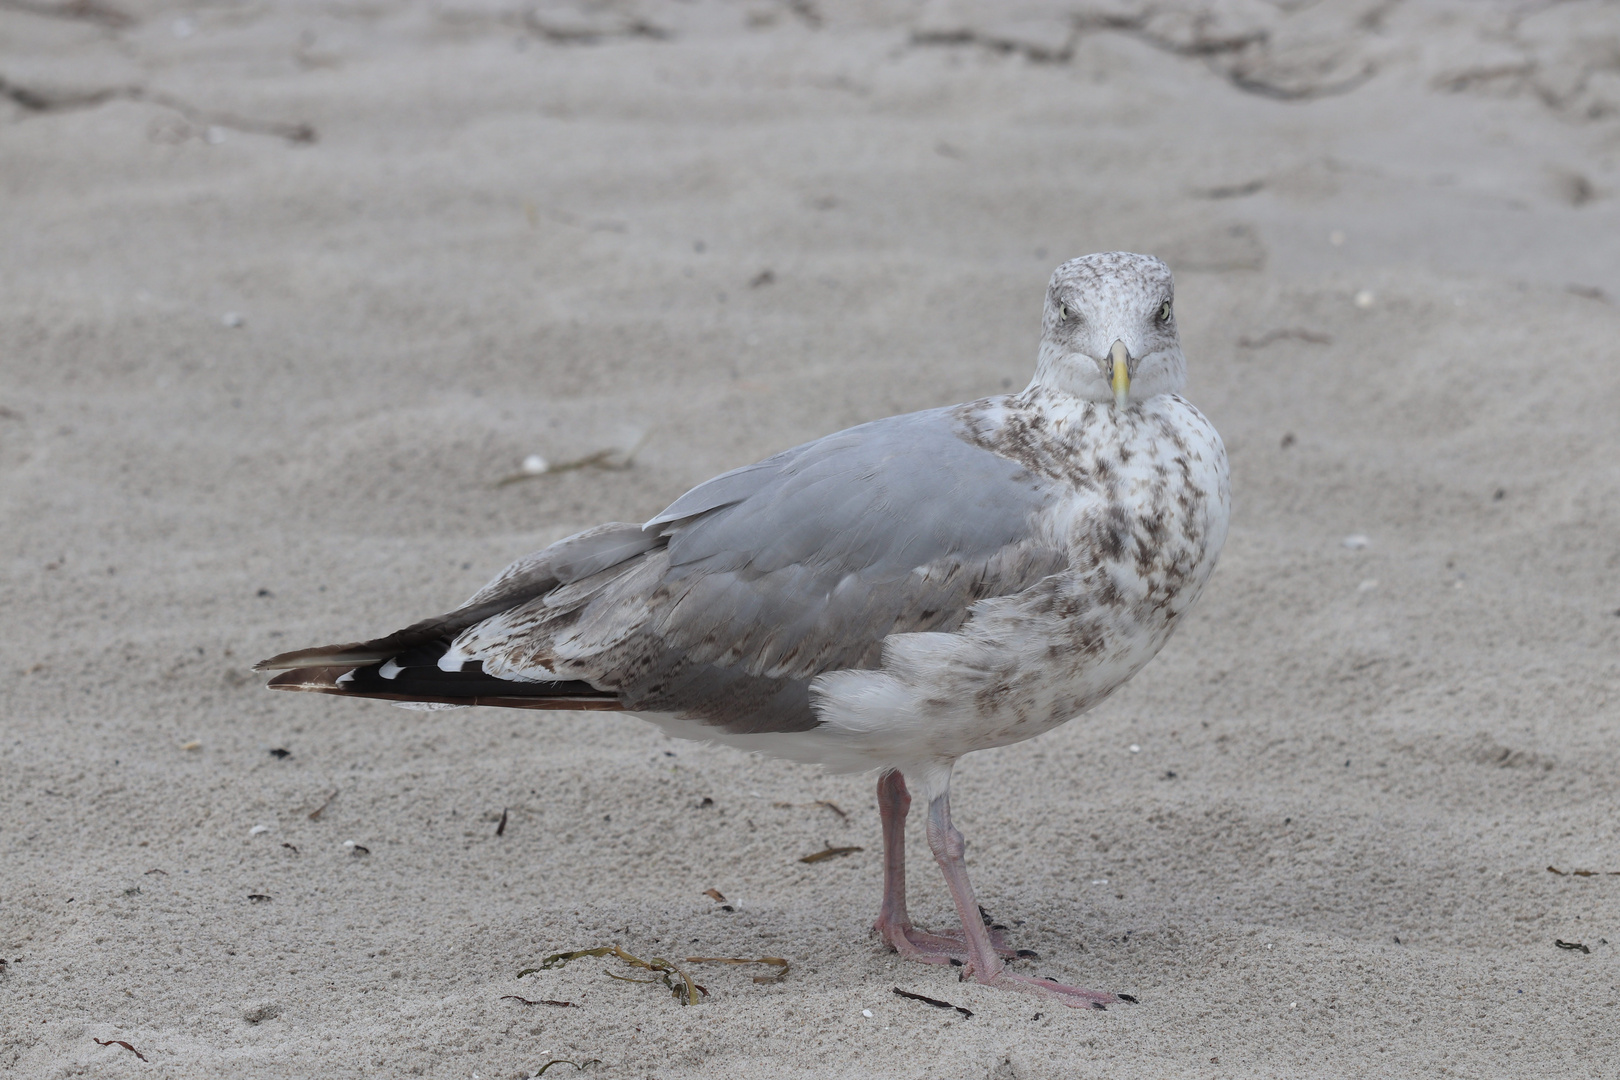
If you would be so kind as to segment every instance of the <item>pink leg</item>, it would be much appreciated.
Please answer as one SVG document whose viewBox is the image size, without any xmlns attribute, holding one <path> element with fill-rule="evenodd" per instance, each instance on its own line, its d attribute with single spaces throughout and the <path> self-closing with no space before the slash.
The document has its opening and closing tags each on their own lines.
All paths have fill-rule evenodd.
<svg viewBox="0 0 1620 1080">
<path fill-rule="evenodd" d="M 965 963 L 969 955 L 967 943 L 956 933 L 937 935 L 917 930 L 909 919 L 905 881 L 905 845 L 904 828 L 911 801 L 903 776 L 897 771 L 889 771 L 879 778 L 877 790 L 884 844 L 884 894 L 879 917 L 873 927 L 888 945 L 907 959 L 936 964 Z M 1008 948 L 998 932 L 985 928 L 993 949 L 1000 955 L 1010 958 L 1017 954 Z"/>
<path fill-rule="evenodd" d="M 1043 979 L 1005 971 L 980 913 L 965 866 L 965 841 L 950 821 L 948 797 L 945 793 L 930 803 L 927 831 L 930 846 L 940 867 L 962 922 L 967 959 L 962 977 L 972 976 L 982 983 L 1031 993 L 1077 1007 L 1104 1008 L 1110 1003 L 1135 1000 L 1110 993 L 1083 990 Z"/>
<path fill-rule="evenodd" d="M 905 878 L 904 827 L 910 804 L 910 796 L 902 775 L 897 770 L 882 773 L 878 781 L 877 791 L 884 846 L 884 893 L 879 918 L 873 927 L 887 940 L 912 929 L 907 909 Z"/>
</svg>

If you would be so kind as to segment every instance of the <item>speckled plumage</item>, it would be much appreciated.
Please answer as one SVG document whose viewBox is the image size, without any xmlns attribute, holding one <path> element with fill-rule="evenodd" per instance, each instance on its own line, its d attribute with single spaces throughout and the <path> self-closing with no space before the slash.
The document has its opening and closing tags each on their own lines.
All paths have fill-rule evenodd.
<svg viewBox="0 0 1620 1080">
<path fill-rule="evenodd" d="M 373 642 L 285 654 L 260 666 L 294 668 L 271 685 L 435 703 L 624 709 L 683 737 L 713 740 L 844 771 L 884 770 L 885 839 L 910 802 L 902 775 L 931 801 L 930 836 L 963 915 L 969 965 L 988 981 L 1008 981 L 969 915 L 971 897 L 945 800 L 953 763 L 964 754 L 1037 736 L 1093 707 L 1154 657 L 1209 578 L 1226 534 L 1229 496 L 1225 451 L 1210 422 L 1178 394 L 1185 380 L 1168 268 L 1152 257 L 1108 252 L 1059 266 L 1048 288 L 1036 377 L 1021 393 L 881 420 L 826 437 L 700 484 L 643 526 L 613 523 L 577 535 L 516 563 L 457 611 Z M 906 955 L 935 960 L 949 948 L 911 928 L 892 864 L 879 931 Z M 1051 984 L 1039 990 L 1082 995 L 1085 1004 L 1113 999 Z"/>
</svg>

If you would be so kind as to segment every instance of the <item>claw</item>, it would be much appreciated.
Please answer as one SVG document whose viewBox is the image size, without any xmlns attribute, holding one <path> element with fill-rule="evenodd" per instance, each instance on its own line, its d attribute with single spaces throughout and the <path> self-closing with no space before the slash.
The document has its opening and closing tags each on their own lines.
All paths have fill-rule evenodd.
<svg viewBox="0 0 1620 1080">
<path fill-rule="evenodd" d="M 1131 995 L 1120 993 L 1115 995 L 1122 1001 L 1134 1004 L 1139 1004 L 1138 999 Z"/>
</svg>

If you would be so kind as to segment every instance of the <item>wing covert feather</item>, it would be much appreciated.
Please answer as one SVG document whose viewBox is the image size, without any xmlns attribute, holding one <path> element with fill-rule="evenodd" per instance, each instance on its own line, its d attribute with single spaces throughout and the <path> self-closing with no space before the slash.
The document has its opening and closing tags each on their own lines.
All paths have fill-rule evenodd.
<svg viewBox="0 0 1620 1080">
<path fill-rule="evenodd" d="M 667 644 L 708 663 L 741 665 L 750 674 L 801 679 L 835 668 L 876 666 L 887 634 L 926 629 L 956 629 L 979 598 L 1018 591 L 1064 566 L 1065 554 L 1039 542 L 1033 518 L 1056 497 L 1045 480 L 962 438 L 953 410 L 938 409 L 875 421 L 777 455 L 737 476 L 729 473 L 695 489 L 651 522 L 669 536 L 670 570 L 663 584 L 671 602 L 657 606 L 651 628 Z M 677 517 L 683 506 L 705 508 L 692 517 Z"/>
</svg>

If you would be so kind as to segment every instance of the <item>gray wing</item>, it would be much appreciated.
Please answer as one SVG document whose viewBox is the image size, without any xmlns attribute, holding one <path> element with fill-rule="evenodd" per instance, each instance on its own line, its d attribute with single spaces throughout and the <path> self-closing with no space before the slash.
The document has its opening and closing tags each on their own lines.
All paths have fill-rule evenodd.
<svg viewBox="0 0 1620 1080">
<path fill-rule="evenodd" d="M 1066 553 L 1037 539 L 1034 520 L 1058 495 L 1049 481 L 964 439 L 956 409 L 941 409 L 878 420 L 801 446 L 698 485 L 643 527 L 644 543 L 620 532 L 594 542 L 576 577 L 462 630 L 452 647 L 455 658 L 481 661 L 484 672 L 519 680 L 577 679 L 618 693 L 629 709 L 678 713 L 735 731 L 800 730 L 816 725 L 806 690 L 810 678 L 824 671 L 879 666 L 884 638 L 893 633 L 956 630 L 979 599 L 1018 592 L 1067 565 Z M 614 564 L 605 552 L 620 543 L 629 556 Z M 525 579 L 520 564 L 502 578 Z M 530 558 L 553 569 L 546 551 Z"/>
<path fill-rule="evenodd" d="M 878 666 L 883 638 L 892 632 L 957 628 L 976 599 L 1020 590 L 1063 566 L 1063 555 L 1034 542 L 1033 517 L 1054 499 L 1050 487 L 1015 463 L 963 440 L 951 410 L 934 410 L 861 425 L 700 485 L 647 524 L 668 537 L 669 568 L 662 580 L 675 602 L 661 608 L 651 625 L 668 643 L 697 658 L 771 677 L 807 678 L 829 669 Z"/>
</svg>

